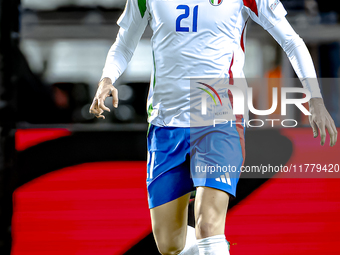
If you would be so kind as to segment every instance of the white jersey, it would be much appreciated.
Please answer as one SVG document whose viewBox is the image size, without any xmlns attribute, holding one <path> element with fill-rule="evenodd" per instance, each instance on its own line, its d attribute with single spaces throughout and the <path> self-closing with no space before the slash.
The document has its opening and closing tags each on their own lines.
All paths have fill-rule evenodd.
<svg viewBox="0 0 340 255">
<path fill-rule="evenodd" d="M 132 37 L 135 33 L 138 41 L 148 23 L 153 31 L 153 35 L 151 39 L 154 67 L 150 85 L 147 107 L 149 123 L 159 126 L 169 126 L 186 127 L 190 126 L 190 79 L 199 77 L 208 78 L 222 78 L 231 79 L 244 77 L 243 70 L 245 54 L 245 29 L 249 17 L 268 31 L 285 17 L 286 11 L 279 0 L 156 0 L 128 0 L 125 9 L 117 24 Z M 102 77 L 113 77 L 113 82 L 123 71 L 113 71 L 108 59 Z M 246 93 L 246 84 L 241 82 L 240 84 L 234 83 Z"/>
</svg>

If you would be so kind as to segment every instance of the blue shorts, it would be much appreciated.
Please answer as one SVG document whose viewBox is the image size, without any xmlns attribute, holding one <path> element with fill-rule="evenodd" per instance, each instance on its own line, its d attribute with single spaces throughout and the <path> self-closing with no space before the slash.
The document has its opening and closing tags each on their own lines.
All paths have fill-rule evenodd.
<svg viewBox="0 0 340 255">
<path fill-rule="evenodd" d="M 150 209 L 178 198 L 194 190 L 199 186 L 209 187 L 221 190 L 226 192 L 233 196 L 236 196 L 236 188 L 240 175 L 240 169 L 243 164 L 245 158 L 244 135 L 245 129 L 242 124 L 233 125 L 227 124 L 219 124 L 214 127 L 210 126 L 204 127 L 160 127 L 152 125 L 150 127 L 147 140 L 148 148 L 147 173 L 147 178 L 148 200 Z"/>
</svg>

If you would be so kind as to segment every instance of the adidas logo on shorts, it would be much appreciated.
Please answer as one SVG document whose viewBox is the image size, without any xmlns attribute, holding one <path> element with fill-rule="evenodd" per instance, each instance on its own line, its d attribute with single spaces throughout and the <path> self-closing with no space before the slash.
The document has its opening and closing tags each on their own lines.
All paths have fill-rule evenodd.
<svg viewBox="0 0 340 255">
<path fill-rule="evenodd" d="M 231 184 L 229 173 L 225 173 L 227 174 L 224 174 L 217 178 L 215 178 L 216 181 L 228 184 L 228 185 L 232 185 Z"/>
</svg>

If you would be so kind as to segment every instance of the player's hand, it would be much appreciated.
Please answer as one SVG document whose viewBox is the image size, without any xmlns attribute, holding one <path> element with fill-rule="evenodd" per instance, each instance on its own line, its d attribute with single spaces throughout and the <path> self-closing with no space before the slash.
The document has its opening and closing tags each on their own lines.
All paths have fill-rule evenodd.
<svg viewBox="0 0 340 255">
<path fill-rule="evenodd" d="M 105 111 L 111 112 L 109 108 L 105 106 L 104 102 L 106 98 L 112 94 L 113 100 L 113 105 L 116 109 L 118 106 L 118 92 L 116 88 L 112 85 L 111 79 L 107 78 L 104 78 L 103 80 L 99 82 L 97 91 L 89 111 L 90 113 L 95 115 L 97 118 L 101 118 L 105 119 L 105 117 L 102 113 Z"/>
<path fill-rule="evenodd" d="M 326 138 L 326 128 L 330 136 L 330 146 L 334 146 L 336 144 L 337 138 L 337 130 L 334 122 L 330 115 L 325 107 L 324 103 L 322 98 L 312 98 L 309 102 L 309 109 L 311 114 L 309 117 L 310 124 L 313 130 L 314 138 L 316 138 L 320 132 L 321 142 L 319 144 L 324 145 Z"/>
</svg>

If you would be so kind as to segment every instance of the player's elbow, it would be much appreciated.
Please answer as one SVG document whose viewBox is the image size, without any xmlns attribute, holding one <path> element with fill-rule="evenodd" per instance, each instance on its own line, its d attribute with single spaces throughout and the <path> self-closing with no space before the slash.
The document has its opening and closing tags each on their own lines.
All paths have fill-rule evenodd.
<svg viewBox="0 0 340 255">
<path fill-rule="evenodd" d="M 281 46 L 285 52 L 288 56 L 297 48 L 301 46 L 305 46 L 305 44 L 302 38 L 297 34 L 293 35 L 295 36 L 290 37 L 286 40 L 285 41 L 283 45 L 281 45 Z"/>
</svg>

